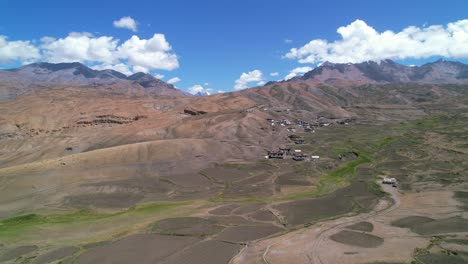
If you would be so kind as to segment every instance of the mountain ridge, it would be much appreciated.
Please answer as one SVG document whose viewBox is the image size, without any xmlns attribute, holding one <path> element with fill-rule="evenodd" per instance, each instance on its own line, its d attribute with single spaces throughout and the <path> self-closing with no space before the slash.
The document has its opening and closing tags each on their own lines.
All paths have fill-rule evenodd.
<svg viewBox="0 0 468 264">
<path fill-rule="evenodd" d="M 38 86 L 63 85 L 68 86 L 72 85 L 79 86 L 88 86 L 96 88 L 110 88 L 113 92 L 137 95 L 157 95 L 180 96 L 190 96 L 189 94 L 177 89 L 171 84 L 169 84 L 149 74 L 141 72 L 133 74 L 128 76 L 112 69 L 96 70 L 78 62 L 66 63 L 57 63 L 39 62 L 12 69 L 0 70 L 0 82 L 9 85 L 9 90 L 7 95 L 0 95 L 0 97 L 13 98 L 21 94 L 36 90 Z"/>
<path fill-rule="evenodd" d="M 391 60 L 383 60 L 379 62 L 369 61 L 358 63 L 334 63 L 326 62 L 314 69 L 306 73 L 300 77 L 296 77 L 292 80 L 315 80 L 326 83 L 335 80 L 341 80 L 358 81 L 366 83 L 425 83 L 436 84 L 459 83 L 468 83 L 468 65 L 458 62 L 453 61 L 439 60 L 419 66 L 408 66 L 397 63 Z"/>
</svg>

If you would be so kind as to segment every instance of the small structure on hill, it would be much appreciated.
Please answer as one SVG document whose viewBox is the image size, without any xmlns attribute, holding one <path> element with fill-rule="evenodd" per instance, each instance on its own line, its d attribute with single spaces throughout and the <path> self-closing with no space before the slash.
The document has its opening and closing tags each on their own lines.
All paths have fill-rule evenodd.
<svg viewBox="0 0 468 264">
<path fill-rule="evenodd" d="M 291 153 L 292 149 L 289 147 L 281 148 L 280 146 L 279 151 L 280 152 L 281 152 L 287 155 L 289 155 Z"/>
<path fill-rule="evenodd" d="M 295 144 L 305 144 L 305 140 L 303 139 L 297 139 L 293 140 Z"/>
<path fill-rule="evenodd" d="M 268 154 L 268 158 L 271 159 L 284 159 L 284 153 L 280 151 L 276 152 L 273 151 L 269 151 Z"/>
<path fill-rule="evenodd" d="M 293 160 L 298 161 L 302 161 L 306 159 L 307 157 L 307 155 L 301 154 L 296 154 L 293 156 Z"/>
<path fill-rule="evenodd" d="M 288 136 L 291 140 L 299 139 L 301 137 L 294 134 L 292 134 Z"/>
<path fill-rule="evenodd" d="M 321 157 L 317 155 L 314 155 L 310 157 L 312 158 L 310 159 L 315 160 L 319 160 L 320 158 Z"/>
</svg>

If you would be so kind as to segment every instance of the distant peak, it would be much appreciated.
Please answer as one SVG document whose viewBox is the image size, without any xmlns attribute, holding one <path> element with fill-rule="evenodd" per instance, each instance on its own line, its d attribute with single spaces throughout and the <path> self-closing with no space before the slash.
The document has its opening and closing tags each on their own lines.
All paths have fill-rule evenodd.
<svg viewBox="0 0 468 264">
<path fill-rule="evenodd" d="M 319 66 L 327 67 L 331 67 L 335 65 L 336 64 L 329 61 L 326 61 L 324 62 Z"/>
<path fill-rule="evenodd" d="M 198 97 L 209 96 L 210 94 L 209 92 L 205 91 L 200 91 L 196 93 L 192 96 Z"/>
<path fill-rule="evenodd" d="M 383 59 L 385 60 L 381 60 L 381 62 L 388 64 L 397 64 L 397 63 L 390 59 Z"/>
<path fill-rule="evenodd" d="M 83 64 L 79 62 L 55 63 L 41 62 L 37 62 L 39 63 L 34 63 L 27 65 L 24 66 L 24 68 L 30 67 L 37 68 L 41 68 L 46 69 L 52 71 L 57 71 L 66 69 L 81 68 L 89 68 Z"/>
<path fill-rule="evenodd" d="M 128 79 L 132 80 L 145 79 L 156 79 L 155 77 L 149 74 L 142 72 L 138 72 L 136 73 L 129 76 L 128 75 Z"/>
</svg>

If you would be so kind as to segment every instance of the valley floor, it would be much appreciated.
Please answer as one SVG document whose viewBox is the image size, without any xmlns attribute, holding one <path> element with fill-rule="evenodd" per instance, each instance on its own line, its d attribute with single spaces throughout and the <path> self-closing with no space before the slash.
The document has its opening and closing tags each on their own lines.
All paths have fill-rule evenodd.
<svg viewBox="0 0 468 264">
<path fill-rule="evenodd" d="M 156 157 L 167 154 L 171 146 L 145 142 L 130 146 L 117 146 L 117 151 L 137 156 L 133 165 L 142 173 L 131 178 L 115 178 L 94 182 L 91 176 L 80 178 L 71 172 L 69 179 L 79 180 L 66 186 L 78 186 L 80 190 L 65 196 L 58 189 L 48 189 L 34 181 L 35 177 L 48 177 L 52 180 L 60 179 L 55 159 L 0 169 L 3 202 L 1 211 L 7 213 L 17 208 L 28 208 L 11 216 L 0 217 L 0 263 L 201 263 L 354 263 L 359 264 L 382 263 L 466 263 L 468 258 L 468 109 L 464 103 L 443 108 L 426 107 L 427 116 L 413 120 L 394 122 L 378 121 L 320 128 L 314 133 L 301 134 L 307 144 L 290 146 L 310 155 L 320 155 L 320 160 L 308 161 L 261 159 L 254 161 L 237 159 L 204 167 L 195 167 L 194 173 L 181 172 L 170 177 L 158 177 L 147 173 L 159 167 L 177 170 L 176 165 L 152 163 L 152 168 L 138 162 L 141 157 Z M 89 168 L 94 167 L 93 158 L 105 156 L 107 149 L 85 153 Z M 125 173 L 123 167 L 94 170 L 104 175 Z M 380 184 L 382 177 L 397 178 L 398 188 Z M 196 144 L 212 148 L 225 147 L 218 142 L 202 140 Z M 60 159 L 73 172 L 74 155 Z M 24 207 L 33 200 L 50 202 L 42 207 Z M 16 194 L 6 186 L 27 190 L 27 195 Z M 191 146 L 192 140 L 170 143 Z M 196 148 L 185 151 L 200 156 Z M 126 203 L 127 210 L 113 206 Z M 60 182 L 52 182 L 56 188 L 60 188 Z M 186 158 L 182 152 L 177 158 Z"/>
</svg>

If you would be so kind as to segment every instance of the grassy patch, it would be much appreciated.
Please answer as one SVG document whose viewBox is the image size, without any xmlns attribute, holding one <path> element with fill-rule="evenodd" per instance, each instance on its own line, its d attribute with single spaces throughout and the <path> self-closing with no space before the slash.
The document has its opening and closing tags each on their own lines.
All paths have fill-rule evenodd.
<svg viewBox="0 0 468 264">
<path fill-rule="evenodd" d="M 54 225 L 67 225 L 93 223 L 99 220 L 103 220 L 107 219 L 111 220 L 118 217 L 131 217 L 153 215 L 160 214 L 184 205 L 188 205 L 190 202 L 162 202 L 160 203 L 144 204 L 139 206 L 133 207 L 127 210 L 115 213 L 101 213 L 89 210 L 82 210 L 61 214 L 44 215 L 40 214 L 28 214 L 14 217 L 0 221 L 0 240 L 5 239 L 16 238 L 22 234 L 30 231 L 32 232 L 37 228 L 42 228 Z"/>
<path fill-rule="evenodd" d="M 338 168 L 329 173 L 325 176 L 321 178 L 318 184 L 318 188 L 310 191 L 300 192 L 281 197 L 282 200 L 298 199 L 307 198 L 324 195 L 332 192 L 349 184 L 352 177 L 355 173 L 358 166 L 366 163 L 372 162 L 372 158 L 364 151 L 360 151 L 355 149 L 354 151 L 359 154 L 359 157 L 342 165 Z"/>
</svg>

